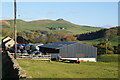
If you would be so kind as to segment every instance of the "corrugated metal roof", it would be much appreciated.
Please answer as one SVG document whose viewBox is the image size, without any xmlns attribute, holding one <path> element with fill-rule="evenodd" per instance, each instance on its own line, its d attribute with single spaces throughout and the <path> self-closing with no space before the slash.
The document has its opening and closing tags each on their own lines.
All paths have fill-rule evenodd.
<svg viewBox="0 0 120 80">
<path fill-rule="evenodd" d="M 77 43 L 85 46 L 92 47 L 98 49 L 96 47 L 85 44 L 77 42 L 51 42 L 53 43 L 49 43 L 41 46 L 41 47 L 50 48 L 59 49 L 63 47 L 68 45 L 77 44 Z"/>
<path fill-rule="evenodd" d="M 51 42 L 53 43 L 49 43 L 41 46 L 42 47 L 53 48 L 58 49 L 64 46 L 74 44 L 78 42 Z"/>
</svg>

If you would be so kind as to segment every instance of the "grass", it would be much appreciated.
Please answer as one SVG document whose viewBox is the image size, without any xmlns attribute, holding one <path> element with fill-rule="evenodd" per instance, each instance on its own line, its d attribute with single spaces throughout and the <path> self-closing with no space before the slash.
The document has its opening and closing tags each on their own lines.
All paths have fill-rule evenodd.
<svg viewBox="0 0 120 80">
<path fill-rule="evenodd" d="M 75 63 L 71 63 L 55 62 L 53 61 L 49 63 L 50 62 L 44 62 L 36 60 L 29 60 L 21 59 L 17 59 L 18 62 L 23 69 L 26 70 L 27 76 L 32 76 L 32 78 L 117 78 L 118 76 L 118 66 L 117 62 L 108 62 L 110 63 L 102 62 L 83 62 L 79 64 Z"/>
<path fill-rule="evenodd" d="M 120 55 L 116 54 L 106 54 L 98 56 L 98 61 L 107 62 L 120 62 L 120 58 L 119 60 Z"/>
<path fill-rule="evenodd" d="M 47 21 L 46 23 L 46 20 L 42 21 L 43 22 L 39 21 L 33 21 L 29 22 L 21 20 L 17 20 L 17 30 L 20 31 L 25 31 L 36 30 L 47 31 L 51 33 L 57 32 L 68 33 L 80 34 L 81 33 L 90 32 L 100 30 L 101 28 L 86 27 L 82 26 L 69 23 L 60 22 L 52 21 Z M 48 27 L 63 27 L 68 29 L 62 30 L 54 30 L 52 31 L 47 28 Z M 13 22 L 13 20 L 11 20 L 10 23 L 10 27 L 6 27 L 4 26 L 3 28 L 9 31 L 9 30 L 12 31 L 13 31 L 13 25 L 14 27 Z"/>
</svg>

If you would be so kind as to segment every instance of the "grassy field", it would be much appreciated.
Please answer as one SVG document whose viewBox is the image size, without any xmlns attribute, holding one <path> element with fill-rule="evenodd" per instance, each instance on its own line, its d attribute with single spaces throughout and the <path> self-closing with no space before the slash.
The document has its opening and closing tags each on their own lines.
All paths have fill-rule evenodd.
<svg viewBox="0 0 120 80">
<path fill-rule="evenodd" d="M 120 62 L 120 58 L 119 60 L 120 55 L 116 54 L 111 54 L 107 55 L 109 54 L 106 54 L 98 56 L 98 61 L 103 62 Z"/>
<path fill-rule="evenodd" d="M 53 62 L 45 62 L 33 60 L 17 59 L 18 62 L 23 69 L 26 70 L 27 76 L 31 76 L 33 78 L 117 78 L 118 76 L 118 63 L 116 62 L 83 62 L 79 64 L 75 63 L 71 63 L 57 62 L 51 61 Z"/>
<path fill-rule="evenodd" d="M 17 30 L 20 31 L 27 31 L 27 32 L 31 30 L 37 30 L 46 31 L 50 33 L 60 32 L 65 33 L 71 33 L 78 34 L 88 32 L 96 31 L 101 29 L 103 28 L 91 27 L 86 27 L 78 25 L 73 24 L 68 22 L 67 24 L 66 21 L 61 22 L 52 20 L 43 20 L 33 21 L 29 22 L 21 20 L 17 20 Z M 8 30 L 13 31 L 13 25 L 14 27 L 13 22 L 13 20 L 9 20 L 11 21 L 4 21 L 5 24 L 6 22 L 10 24 L 9 25 L 8 27 L 4 26 L 3 25 L 3 29 Z M 63 27 L 68 29 L 62 30 L 52 30 L 52 31 L 47 28 L 48 27 Z"/>
</svg>

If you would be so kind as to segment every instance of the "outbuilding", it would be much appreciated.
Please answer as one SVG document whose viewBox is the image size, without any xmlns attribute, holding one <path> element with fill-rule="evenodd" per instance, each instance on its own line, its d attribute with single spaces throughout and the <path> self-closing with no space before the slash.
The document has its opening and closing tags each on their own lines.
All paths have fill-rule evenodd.
<svg viewBox="0 0 120 80">
<path fill-rule="evenodd" d="M 7 36 L 6 37 L 2 39 L 2 48 L 5 49 L 9 49 L 9 48 L 14 46 L 14 42 L 15 43 L 13 39 Z"/>
<path fill-rule="evenodd" d="M 51 58 L 53 59 L 57 59 L 58 57 L 62 59 L 63 60 L 76 60 L 87 61 L 91 61 L 96 62 L 97 54 L 97 48 L 89 45 L 84 44 L 77 42 L 53 42 L 51 43 L 50 43 L 40 46 L 40 51 L 43 53 L 51 54 Z"/>
</svg>

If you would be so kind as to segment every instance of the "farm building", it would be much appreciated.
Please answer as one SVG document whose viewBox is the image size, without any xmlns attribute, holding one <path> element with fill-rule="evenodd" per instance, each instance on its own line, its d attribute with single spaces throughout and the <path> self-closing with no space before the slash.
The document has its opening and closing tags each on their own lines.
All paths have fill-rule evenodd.
<svg viewBox="0 0 120 80">
<path fill-rule="evenodd" d="M 88 61 L 92 61 L 96 62 L 97 54 L 97 48 L 89 45 L 84 44 L 77 42 L 52 42 L 54 43 L 50 43 L 40 46 L 40 50 L 41 52 L 51 54 L 51 58 L 56 58 L 57 59 L 59 57 L 62 59 L 77 60 Z"/>
<path fill-rule="evenodd" d="M 11 38 L 7 36 L 6 37 L 2 39 L 2 47 L 7 49 L 14 46 L 14 40 Z"/>
</svg>

